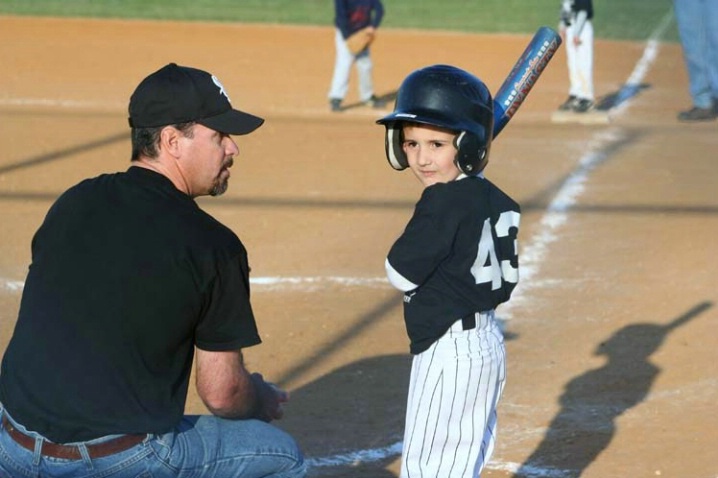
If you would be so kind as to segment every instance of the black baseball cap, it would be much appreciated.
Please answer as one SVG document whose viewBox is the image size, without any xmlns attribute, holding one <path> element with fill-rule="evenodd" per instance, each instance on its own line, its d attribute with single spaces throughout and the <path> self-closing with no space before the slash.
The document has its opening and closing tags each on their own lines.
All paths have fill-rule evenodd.
<svg viewBox="0 0 718 478">
<path fill-rule="evenodd" d="M 217 77 L 205 71 L 170 63 L 147 77 L 140 83 L 130 98 L 129 109 L 129 123 L 132 128 L 143 128 L 156 127 L 194 121 L 207 127 L 225 134 L 241 135 L 250 133 L 263 124 L 265 119 L 232 108 L 229 97 Z"/>
</svg>

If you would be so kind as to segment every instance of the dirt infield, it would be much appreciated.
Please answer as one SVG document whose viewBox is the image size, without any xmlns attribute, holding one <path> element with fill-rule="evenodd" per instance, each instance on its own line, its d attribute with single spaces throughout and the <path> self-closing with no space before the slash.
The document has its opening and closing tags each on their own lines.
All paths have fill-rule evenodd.
<svg viewBox="0 0 718 478">
<path fill-rule="evenodd" d="M 421 189 L 411 175 L 391 171 L 383 155 L 383 130 L 373 122 L 381 113 L 359 105 L 337 115 L 329 112 L 326 96 L 333 63 L 333 32 L 328 28 L 43 19 L 0 17 L 0 351 L 4 350 L 13 328 L 28 262 L 30 239 L 55 197 L 82 178 L 128 168 L 130 147 L 126 113 L 128 97 L 142 77 L 171 61 L 205 69 L 219 76 L 236 106 L 267 118 L 266 125 L 253 135 L 238 138 L 240 155 L 234 167 L 229 192 L 221 198 L 199 200 L 203 207 L 238 233 L 248 248 L 253 276 L 253 302 L 264 344 L 247 350 L 249 366 L 293 392 L 286 419 L 277 423 L 295 435 L 313 464 L 311 476 L 397 477 L 410 358 L 401 313 L 401 296 L 384 282 L 383 263 L 387 250 L 409 217 Z M 675 113 L 690 104 L 680 47 L 660 44 L 656 58 L 645 58 L 646 44 L 598 41 L 596 45 L 595 79 L 597 95 L 629 98 L 612 110 L 610 125 L 552 124 L 549 118 L 568 90 L 563 49 L 557 54 L 526 103 L 493 146 L 487 174 L 524 206 L 519 241 L 523 274 L 513 302 L 498 311 L 505 323 L 510 374 L 500 410 L 498 447 L 485 476 L 579 477 L 718 477 L 718 416 L 716 255 L 711 245 L 718 230 L 718 123 L 686 125 L 675 122 Z M 529 37 L 476 35 L 382 30 L 373 51 L 377 92 L 390 98 L 408 71 L 433 63 L 448 63 L 473 71 L 496 91 Z M 622 88 L 643 58 L 645 69 L 633 88 Z M 205 412 L 193 391 L 187 412 Z M 357 102 L 355 77 L 347 103 Z"/>
</svg>

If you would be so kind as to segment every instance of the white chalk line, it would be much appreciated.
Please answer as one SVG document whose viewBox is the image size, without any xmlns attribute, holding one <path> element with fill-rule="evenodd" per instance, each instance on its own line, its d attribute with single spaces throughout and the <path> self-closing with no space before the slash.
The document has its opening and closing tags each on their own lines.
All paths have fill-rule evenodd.
<svg viewBox="0 0 718 478">
<path fill-rule="evenodd" d="M 639 87 L 657 56 L 660 48 L 660 40 L 664 35 L 666 31 L 672 23 L 673 19 L 673 10 L 670 8 L 657 27 L 652 33 L 647 41 L 643 54 L 622 89 L 625 90 Z M 627 101 L 623 102 L 619 101 L 612 116 L 621 116 L 628 108 L 631 102 Z"/>
<path fill-rule="evenodd" d="M 119 102 L 82 100 L 63 98 L 39 97 L 0 97 L 0 107 L 8 107 L 67 110 L 73 112 L 100 113 L 109 113 L 121 115 L 126 115 L 126 105 Z M 361 107 L 351 108 L 340 119 L 325 106 L 301 106 L 293 107 L 286 105 L 269 106 L 265 105 L 255 113 L 265 116 L 273 115 L 291 117 L 330 117 L 334 120 L 349 121 L 365 118 L 378 118 L 391 111 L 387 109 L 383 112 L 369 107 Z"/>
<path fill-rule="evenodd" d="M 388 280 L 384 277 L 369 277 L 365 278 L 355 277 L 331 276 L 303 277 L 277 277 L 266 277 L 250 278 L 250 283 L 257 286 L 276 287 L 315 285 L 323 286 L 332 285 L 337 285 L 363 287 L 384 287 L 389 285 Z"/>
<path fill-rule="evenodd" d="M 351 452 L 324 457 L 312 458 L 307 458 L 306 462 L 309 468 L 348 466 L 356 466 L 366 463 L 380 461 L 389 458 L 395 457 L 400 455 L 402 451 L 403 442 L 399 441 L 385 447 Z M 568 476 L 573 471 L 559 469 L 543 468 L 528 466 L 516 463 L 502 462 L 490 462 L 486 468 L 496 471 L 502 471 L 514 473 L 520 469 L 524 472 L 530 472 L 532 477 L 553 478 L 563 478 Z"/>
<path fill-rule="evenodd" d="M 327 457 L 309 458 L 306 461 L 309 467 L 325 467 L 349 465 L 356 465 L 361 463 L 374 462 L 394 456 L 401 455 L 403 441 L 399 441 L 395 443 L 384 447 L 372 449 L 350 452 L 343 454 L 339 454 Z"/>
<path fill-rule="evenodd" d="M 13 292 L 21 292 L 24 287 L 24 281 L 19 281 L 2 278 L 0 280 L 2 283 L 2 288 L 8 291 Z"/>
<path fill-rule="evenodd" d="M 298 276 L 292 277 L 269 276 L 263 277 L 250 278 L 250 284 L 254 286 L 253 291 L 273 291 L 290 289 L 304 291 L 314 291 L 323 289 L 327 287 L 336 286 L 378 288 L 390 288 L 388 280 L 384 277 L 363 277 L 327 276 Z M 0 278 L 0 287 L 10 292 L 21 292 L 24 287 L 24 281 L 13 280 L 4 278 Z"/>
<path fill-rule="evenodd" d="M 401 440 L 385 447 L 358 451 L 335 455 L 327 457 L 311 458 L 307 458 L 306 462 L 309 468 L 345 466 L 357 466 L 365 463 L 374 462 L 401 455 L 403 443 Z M 563 470 L 533 467 L 523 465 L 516 463 L 506 463 L 508 462 L 496 463 L 492 462 L 486 467 L 498 471 L 504 471 L 514 473 L 520 469 L 530 472 L 534 477 L 555 478 L 562 478 L 569 475 L 570 470 Z"/>
<path fill-rule="evenodd" d="M 537 228 L 537 232 L 529 239 L 527 244 L 520 253 L 520 283 L 509 302 L 501 306 L 498 313 L 502 319 L 509 320 L 513 317 L 513 309 L 529 300 L 530 291 L 540 288 L 542 283 L 533 281 L 545 259 L 551 246 L 559 237 L 559 230 L 567 223 L 569 216 L 569 210 L 575 205 L 585 189 L 585 185 L 590 174 L 598 164 L 607 158 L 609 146 L 623 139 L 623 135 L 620 130 L 613 128 L 606 131 L 597 132 L 589 143 L 586 153 L 580 158 L 576 167 L 564 182 L 547 208 L 546 212 L 542 217 Z"/>
<path fill-rule="evenodd" d="M 75 109 L 88 110 L 104 110 L 111 109 L 120 112 L 124 107 L 126 110 L 126 106 L 117 102 L 113 103 L 105 101 L 99 101 L 77 100 L 57 98 L 33 98 L 29 97 L 23 98 L 11 98 L 5 97 L 0 99 L 0 106 L 40 107 Z"/>
</svg>

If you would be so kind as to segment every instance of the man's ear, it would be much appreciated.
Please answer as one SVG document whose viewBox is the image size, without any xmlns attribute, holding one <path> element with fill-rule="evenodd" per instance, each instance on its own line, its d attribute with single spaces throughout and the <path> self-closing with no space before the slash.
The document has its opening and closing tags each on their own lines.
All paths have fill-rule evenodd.
<svg viewBox="0 0 718 478">
<path fill-rule="evenodd" d="M 165 126 L 160 133 L 159 144 L 160 150 L 174 157 L 179 157 L 180 153 L 180 141 L 181 134 L 179 130 L 172 126 Z"/>
</svg>

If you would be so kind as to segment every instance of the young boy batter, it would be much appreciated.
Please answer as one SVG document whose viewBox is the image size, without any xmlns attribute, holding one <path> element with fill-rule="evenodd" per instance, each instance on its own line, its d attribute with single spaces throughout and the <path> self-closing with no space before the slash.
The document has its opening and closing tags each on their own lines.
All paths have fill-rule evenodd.
<svg viewBox="0 0 718 478">
<path fill-rule="evenodd" d="M 466 71 L 447 65 L 434 65 L 413 72 L 404 81 L 399 90 L 394 111 L 377 122 L 386 126 L 386 153 L 391 166 L 398 170 L 409 168 L 424 186 L 424 190 L 404 231 L 390 249 L 385 265 L 389 281 L 404 293 L 404 314 L 413 360 L 408 398 L 402 460 L 401 477 L 478 477 L 491 455 L 496 437 L 496 409 L 505 381 L 505 351 L 502 333 L 494 317 L 495 307 L 508 300 L 518 280 L 517 234 L 520 216 L 519 205 L 486 178 L 482 172 L 488 160 L 493 128 L 493 99 L 482 81 Z"/>
</svg>

